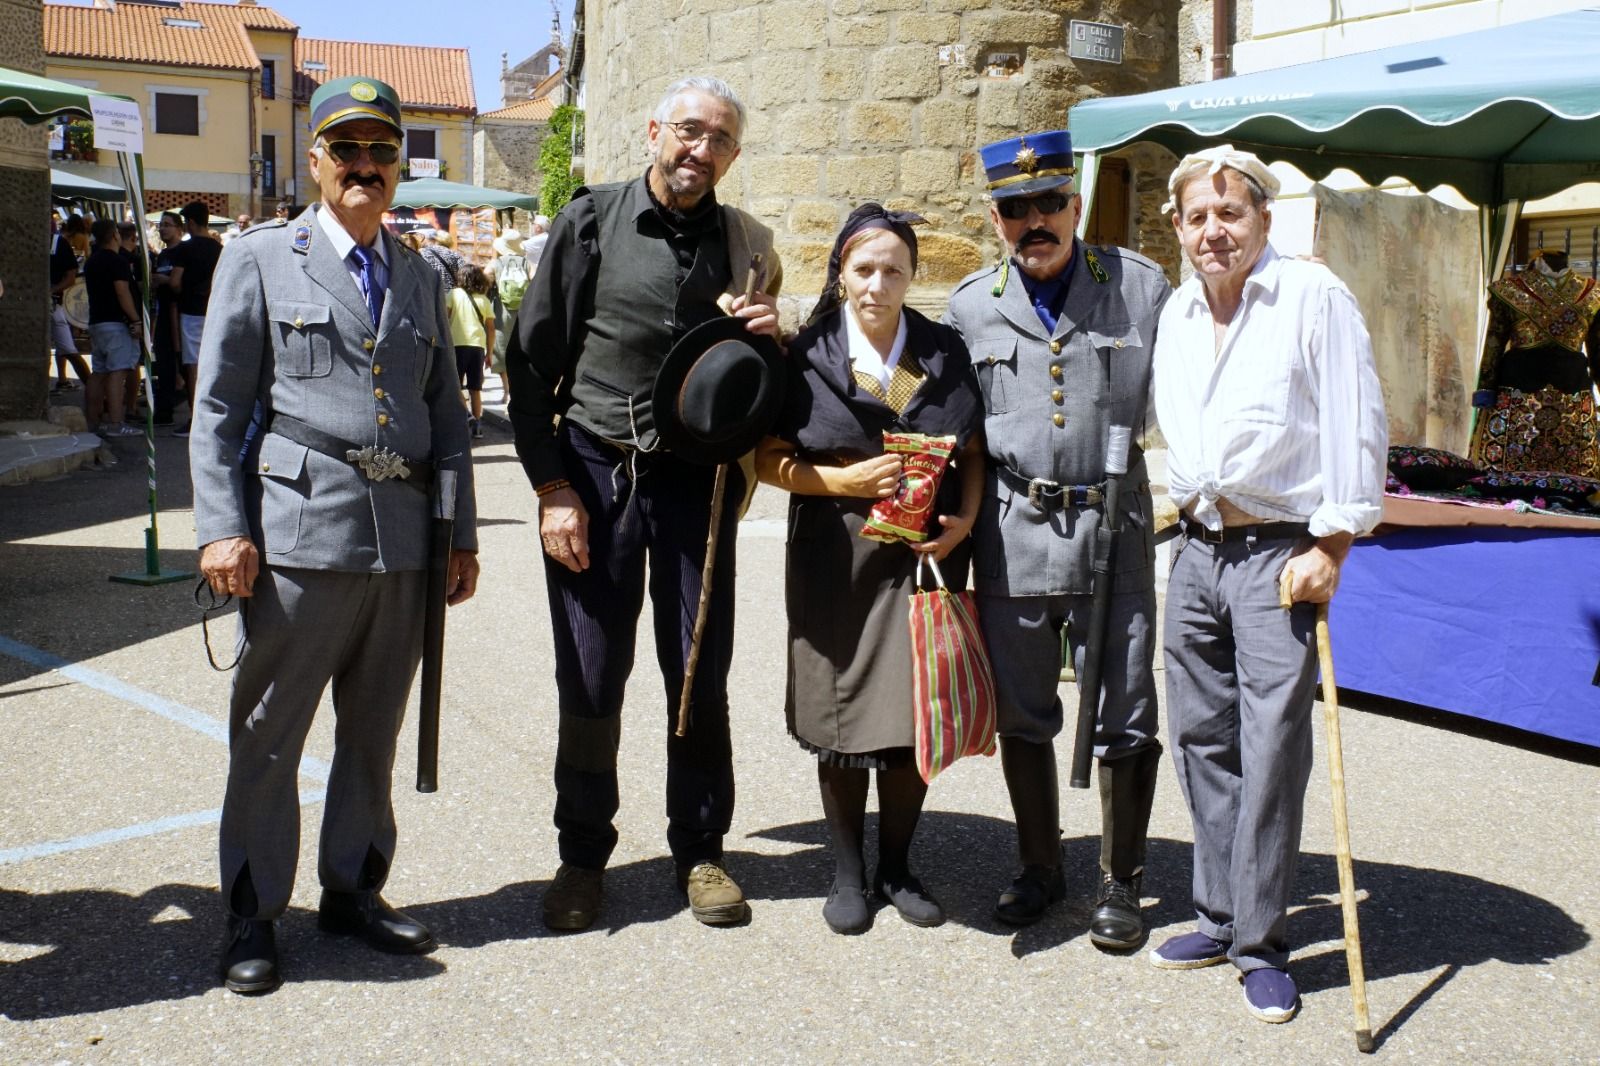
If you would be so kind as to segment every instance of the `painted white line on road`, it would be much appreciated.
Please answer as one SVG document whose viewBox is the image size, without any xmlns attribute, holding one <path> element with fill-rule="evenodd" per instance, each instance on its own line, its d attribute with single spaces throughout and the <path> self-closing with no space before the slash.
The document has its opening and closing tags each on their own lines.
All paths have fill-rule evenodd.
<svg viewBox="0 0 1600 1066">
<path fill-rule="evenodd" d="M 216 824 L 220 821 L 221 808 L 163 818 L 131 826 L 96 832 L 65 840 L 47 842 L 0 850 L 0 866 L 17 863 L 48 856 L 77 851 L 193 827 Z M 323 790 L 305 790 L 299 796 L 300 802 L 304 805 L 320 803 L 324 797 Z"/>
<path fill-rule="evenodd" d="M 114 677 L 74 663 L 55 655 L 0 635 L 0 653 L 40 668 L 54 671 L 76 682 L 103 692 L 196 731 L 223 744 L 228 742 L 228 725 L 203 713 L 138 688 Z M 326 784 L 331 768 L 326 761 L 310 756 L 302 756 L 300 774 Z"/>
</svg>

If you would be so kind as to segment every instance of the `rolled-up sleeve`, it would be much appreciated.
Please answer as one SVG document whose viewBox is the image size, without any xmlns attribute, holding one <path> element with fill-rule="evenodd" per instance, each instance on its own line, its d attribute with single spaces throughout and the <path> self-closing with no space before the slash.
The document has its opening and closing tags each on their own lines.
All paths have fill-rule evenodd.
<svg viewBox="0 0 1600 1066">
<path fill-rule="evenodd" d="M 1311 536 L 1320 537 L 1342 532 L 1360 534 L 1374 529 L 1381 517 L 1388 441 L 1386 412 L 1368 332 L 1354 296 L 1341 286 L 1330 286 L 1325 293 L 1311 351 L 1318 391 L 1319 435 L 1322 501 L 1309 518 Z"/>
</svg>

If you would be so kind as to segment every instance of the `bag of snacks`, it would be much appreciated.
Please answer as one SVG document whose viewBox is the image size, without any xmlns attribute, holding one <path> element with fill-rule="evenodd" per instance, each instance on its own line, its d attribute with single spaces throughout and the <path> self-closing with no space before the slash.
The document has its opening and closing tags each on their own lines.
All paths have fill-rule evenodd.
<svg viewBox="0 0 1600 1066">
<path fill-rule="evenodd" d="M 862 537 L 879 541 L 921 543 L 929 538 L 928 526 L 933 522 L 939 485 L 956 442 L 956 436 L 941 436 L 885 431 L 883 435 L 885 452 L 900 455 L 902 466 L 899 482 L 892 496 L 879 500 L 871 509 L 861 533 Z"/>
</svg>

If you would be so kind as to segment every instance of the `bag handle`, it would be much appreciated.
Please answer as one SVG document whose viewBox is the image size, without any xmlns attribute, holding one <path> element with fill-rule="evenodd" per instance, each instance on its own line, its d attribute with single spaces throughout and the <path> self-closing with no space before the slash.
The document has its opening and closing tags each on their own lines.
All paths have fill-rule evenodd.
<svg viewBox="0 0 1600 1066">
<path fill-rule="evenodd" d="M 940 570 L 937 562 L 931 555 L 918 552 L 917 557 L 917 562 L 914 579 L 914 587 L 918 590 L 922 590 L 923 572 L 924 562 L 931 568 L 935 581 L 937 590 L 947 590 L 945 581 Z"/>
</svg>

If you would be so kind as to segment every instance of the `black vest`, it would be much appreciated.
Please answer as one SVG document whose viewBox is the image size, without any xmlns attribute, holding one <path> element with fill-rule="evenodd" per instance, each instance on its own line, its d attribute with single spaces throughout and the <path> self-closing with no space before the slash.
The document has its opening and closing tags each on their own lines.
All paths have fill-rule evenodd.
<svg viewBox="0 0 1600 1066">
<path fill-rule="evenodd" d="M 720 226 L 684 240 L 693 245 L 692 264 L 685 267 L 669 242 L 665 223 L 652 211 L 639 214 L 643 178 L 590 189 L 596 215 L 598 260 L 592 267 L 592 302 L 569 386 L 571 405 L 564 416 L 605 439 L 648 447 L 656 440 L 650 397 L 657 371 L 673 344 L 693 327 L 722 314 L 716 303 L 731 279 L 725 233 Z"/>
</svg>

